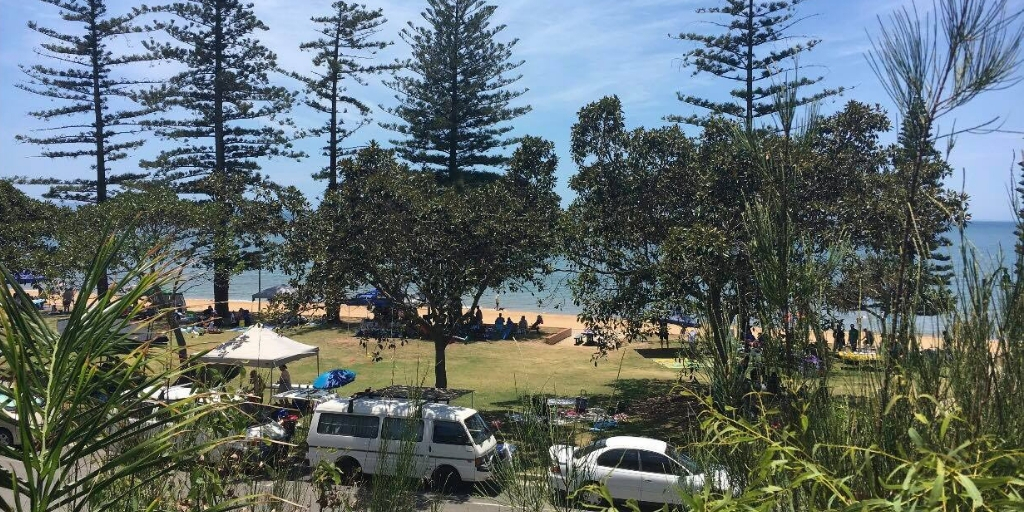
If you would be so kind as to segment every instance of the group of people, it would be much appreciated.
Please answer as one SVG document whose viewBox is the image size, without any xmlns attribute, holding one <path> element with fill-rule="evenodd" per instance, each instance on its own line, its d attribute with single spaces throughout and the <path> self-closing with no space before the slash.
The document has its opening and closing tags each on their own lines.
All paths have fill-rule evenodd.
<svg viewBox="0 0 1024 512">
<path fill-rule="evenodd" d="M 499 312 L 498 315 L 490 329 L 490 338 L 495 339 L 505 339 L 514 334 L 524 335 L 531 330 L 539 331 L 541 326 L 544 322 L 543 317 L 538 314 L 536 320 L 530 325 L 525 315 L 521 315 L 520 319 L 516 322 L 512 317 L 506 318 L 503 313 Z M 471 315 L 473 319 L 469 327 L 470 331 L 474 331 L 482 334 L 489 330 L 484 324 L 482 309 L 478 306 L 473 310 Z"/>
<path fill-rule="evenodd" d="M 252 369 L 249 375 L 249 393 L 257 402 L 262 402 L 264 393 L 266 390 L 266 382 L 256 369 Z M 291 390 L 292 385 L 290 374 L 286 365 L 283 364 L 278 367 L 279 371 L 279 377 L 276 383 L 276 393 L 282 393 Z"/>
<path fill-rule="evenodd" d="M 875 344 L 875 337 L 874 332 L 869 329 L 863 330 L 863 340 L 861 338 L 861 332 L 855 325 L 851 323 L 848 331 L 845 331 L 842 321 L 837 321 L 835 325 L 832 329 L 833 333 L 834 347 L 835 351 L 843 351 L 848 345 L 852 351 L 856 351 L 860 348 L 874 348 Z"/>
</svg>

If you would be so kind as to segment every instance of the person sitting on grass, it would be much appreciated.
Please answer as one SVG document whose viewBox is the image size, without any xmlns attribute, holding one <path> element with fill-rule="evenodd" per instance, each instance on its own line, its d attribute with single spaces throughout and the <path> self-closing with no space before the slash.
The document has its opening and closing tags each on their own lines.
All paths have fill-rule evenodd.
<svg viewBox="0 0 1024 512">
<path fill-rule="evenodd" d="M 505 320 L 502 314 L 500 312 L 494 323 L 494 328 L 497 333 L 503 332 L 505 325 Z"/>
<path fill-rule="evenodd" d="M 528 328 L 528 323 L 525 315 L 522 315 L 518 323 L 518 334 L 523 335 L 527 334 Z"/>
</svg>

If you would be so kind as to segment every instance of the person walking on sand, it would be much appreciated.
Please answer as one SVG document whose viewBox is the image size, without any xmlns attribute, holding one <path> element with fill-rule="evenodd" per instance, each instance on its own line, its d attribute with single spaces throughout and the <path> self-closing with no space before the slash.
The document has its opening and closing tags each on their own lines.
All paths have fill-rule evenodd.
<svg viewBox="0 0 1024 512">
<path fill-rule="evenodd" d="M 495 310 L 497 311 L 501 311 L 500 300 L 500 294 L 496 293 L 495 298 Z"/>
<path fill-rule="evenodd" d="M 288 370 L 286 365 L 280 365 L 279 369 L 280 371 L 280 376 L 277 382 L 278 386 L 278 392 L 281 393 L 286 392 L 291 390 L 291 381 L 290 374 Z"/>
</svg>

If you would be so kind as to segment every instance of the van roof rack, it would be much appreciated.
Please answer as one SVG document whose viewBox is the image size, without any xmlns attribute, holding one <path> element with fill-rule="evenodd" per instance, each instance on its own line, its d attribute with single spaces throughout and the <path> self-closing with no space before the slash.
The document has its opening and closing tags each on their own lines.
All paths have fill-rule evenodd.
<svg viewBox="0 0 1024 512">
<path fill-rule="evenodd" d="M 395 385 L 383 388 L 371 390 L 365 392 L 357 393 L 357 397 L 378 398 L 417 399 L 437 403 L 450 403 L 451 401 L 473 393 L 473 390 L 444 388 L 422 387 Z"/>
</svg>

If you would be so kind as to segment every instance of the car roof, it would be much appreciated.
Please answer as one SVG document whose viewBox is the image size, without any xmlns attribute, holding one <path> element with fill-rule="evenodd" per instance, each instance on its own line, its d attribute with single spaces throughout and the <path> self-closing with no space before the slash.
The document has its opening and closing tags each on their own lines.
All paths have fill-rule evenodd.
<svg viewBox="0 0 1024 512">
<path fill-rule="evenodd" d="M 662 453 L 666 452 L 668 445 L 666 442 L 654 439 L 641 437 L 629 436 L 616 436 L 605 439 L 605 446 L 608 448 L 627 448 L 647 450 Z"/>
<path fill-rule="evenodd" d="M 419 405 L 422 411 L 422 418 L 455 421 L 462 421 L 478 412 L 473 409 L 445 404 L 416 402 L 411 400 L 401 399 L 367 398 L 349 398 L 341 397 L 323 403 L 317 406 L 315 410 L 319 412 L 348 413 L 350 399 L 352 403 L 352 414 L 398 417 L 410 417 Z"/>
</svg>

